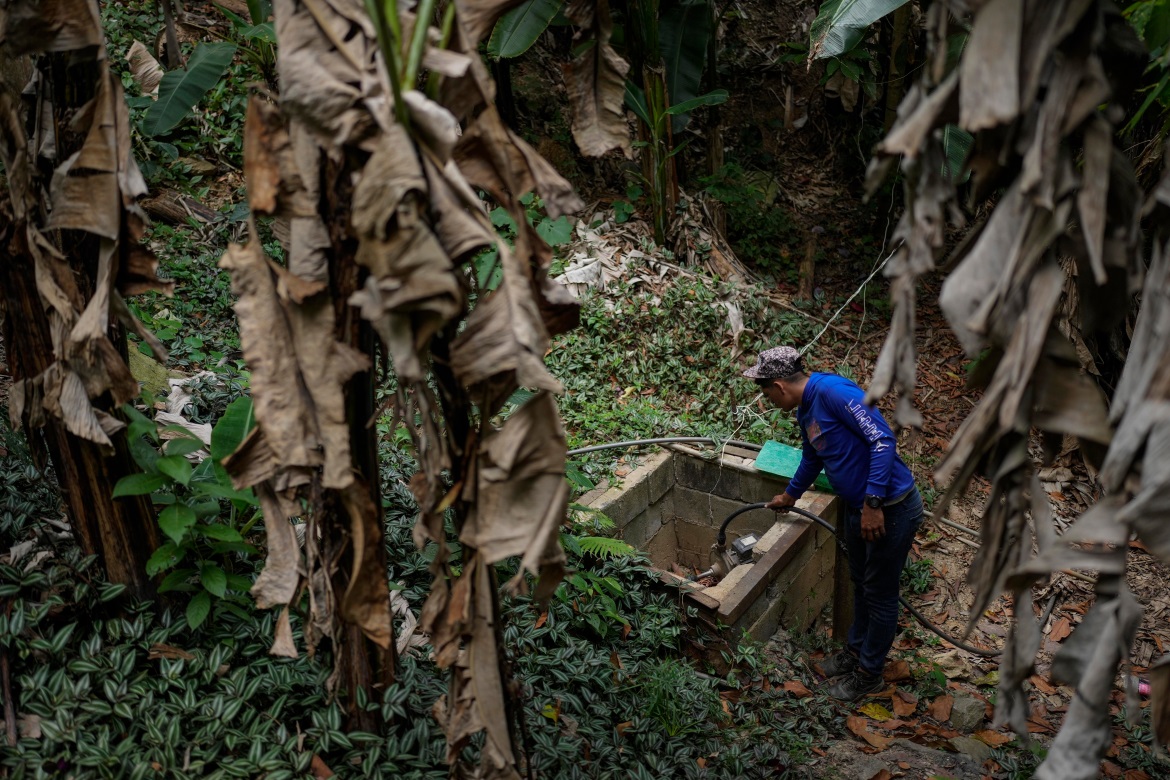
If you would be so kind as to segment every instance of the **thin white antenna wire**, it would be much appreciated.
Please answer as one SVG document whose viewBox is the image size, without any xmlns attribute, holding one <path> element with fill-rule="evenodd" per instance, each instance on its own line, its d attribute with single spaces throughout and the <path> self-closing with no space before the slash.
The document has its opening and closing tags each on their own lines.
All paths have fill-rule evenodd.
<svg viewBox="0 0 1170 780">
<path fill-rule="evenodd" d="M 819 333 L 799 351 L 802 356 L 820 339 L 842 312 L 864 289 L 868 284 L 885 266 L 901 247 L 904 242 L 900 241 L 891 251 L 853 293 L 841 306 L 825 324 Z"/>
</svg>

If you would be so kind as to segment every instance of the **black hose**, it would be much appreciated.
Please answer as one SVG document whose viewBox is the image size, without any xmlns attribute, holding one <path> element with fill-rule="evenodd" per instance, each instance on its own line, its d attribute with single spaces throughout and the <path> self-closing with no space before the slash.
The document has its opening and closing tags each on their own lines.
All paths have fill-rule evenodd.
<svg viewBox="0 0 1170 780">
<path fill-rule="evenodd" d="M 732 520 L 740 515 L 750 511 L 766 508 L 767 502 L 748 504 L 734 511 L 725 518 L 719 529 L 717 536 L 717 543 L 720 547 L 724 547 L 726 543 L 726 529 Z"/>
<path fill-rule="evenodd" d="M 980 648 L 963 642 L 949 635 L 936 625 L 932 623 L 904 597 L 899 594 L 899 602 L 925 627 L 947 642 L 963 650 L 986 657 L 999 657 L 1003 651 Z M 794 513 L 810 520 L 832 533 L 843 550 L 847 549 L 844 542 L 838 535 L 835 528 L 821 517 L 809 511 L 794 506 L 790 506 L 776 511 Z M 767 508 L 767 502 L 760 502 L 741 507 L 730 514 L 721 524 L 717 537 L 718 544 L 722 547 L 726 542 L 726 528 L 734 518 L 749 511 Z"/>
<path fill-rule="evenodd" d="M 710 437 L 661 437 L 657 438 L 621 441 L 585 447 L 567 451 L 567 455 L 572 456 L 611 449 L 674 443 L 698 443 L 719 446 L 725 444 L 747 449 L 758 451 L 762 449 L 761 445 L 739 440 L 726 440 L 722 442 Z"/>
</svg>

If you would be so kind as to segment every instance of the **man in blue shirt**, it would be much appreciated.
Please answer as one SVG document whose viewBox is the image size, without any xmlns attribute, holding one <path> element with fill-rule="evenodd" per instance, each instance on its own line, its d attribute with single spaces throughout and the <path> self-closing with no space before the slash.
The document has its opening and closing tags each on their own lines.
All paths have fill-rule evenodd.
<svg viewBox="0 0 1170 780">
<path fill-rule="evenodd" d="M 767 506 L 783 512 L 803 494 L 822 470 L 845 505 L 843 532 L 854 590 L 854 621 L 847 634 L 846 647 L 821 665 L 831 681 L 827 692 L 838 699 L 855 700 L 882 687 L 882 671 L 897 629 L 900 575 L 923 514 L 923 505 L 909 470 L 896 452 L 896 438 L 878 410 L 864 403 L 865 392 L 852 381 L 833 374 L 805 373 L 799 352 L 784 345 L 760 352 L 757 363 L 743 375 L 754 380 L 768 400 L 786 411 L 796 410 L 803 445 L 801 462 L 784 493 L 775 497 Z"/>
</svg>

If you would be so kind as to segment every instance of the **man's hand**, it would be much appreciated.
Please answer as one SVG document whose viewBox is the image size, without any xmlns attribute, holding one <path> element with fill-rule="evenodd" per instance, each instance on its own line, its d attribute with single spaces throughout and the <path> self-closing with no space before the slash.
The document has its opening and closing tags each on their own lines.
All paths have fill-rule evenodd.
<svg viewBox="0 0 1170 780">
<path fill-rule="evenodd" d="M 879 540 L 885 536 L 885 529 L 884 512 L 882 508 L 872 508 L 868 506 L 863 506 L 860 525 L 862 538 L 868 542 L 874 542 Z"/>
<path fill-rule="evenodd" d="M 771 501 L 767 503 L 766 508 L 772 509 L 778 512 L 785 512 L 787 508 L 793 506 L 797 500 L 787 493 L 783 493 L 775 496 Z"/>
</svg>

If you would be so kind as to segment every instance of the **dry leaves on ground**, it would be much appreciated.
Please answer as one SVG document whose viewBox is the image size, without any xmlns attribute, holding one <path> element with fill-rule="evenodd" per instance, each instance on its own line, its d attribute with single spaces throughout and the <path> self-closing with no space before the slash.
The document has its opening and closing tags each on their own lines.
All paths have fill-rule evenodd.
<svg viewBox="0 0 1170 780">
<path fill-rule="evenodd" d="M 929 706 L 927 712 L 928 715 L 941 723 L 949 720 L 954 700 L 952 696 L 948 695 L 942 695 L 933 700 Z"/>
<path fill-rule="evenodd" d="M 879 734 L 869 730 L 868 725 L 868 721 L 865 717 L 857 715 L 849 715 L 846 720 L 846 725 L 850 732 L 867 743 L 872 747 L 878 750 L 885 750 L 893 740 L 893 738 Z"/>
<path fill-rule="evenodd" d="M 787 692 L 791 693 L 798 698 L 805 698 L 811 696 L 812 692 L 803 683 L 798 680 L 791 680 L 785 682 L 782 687 Z"/>
<path fill-rule="evenodd" d="M 911 679 L 912 675 L 909 663 L 903 659 L 899 659 L 886 665 L 883 671 L 883 678 L 886 683 L 897 682 Z"/>
<path fill-rule="evenodd" d="M 973 733 L 973 737 L 992 747 L 999 747 L 1012 741 L 1015 737 L 1010 734 L 1006 734 L 1002 732 L 989 730 L 981 730 Z"/>
<path fill-rule="evenodd" d="M 917 708 L 918 702 L 918 698 L 913 694 L 897 688 L 892 698 L 892 709 L 894 714 L 899 718 L 904 718 L 914 714 Z"/>
<path fill-rule="evenodd" d="M 877 702 L 870 702 L 858 708 L 858 711 L 874 721 L 882 722 L 891 720 L 893 716 L 891 712 Z"/>
</svg>

